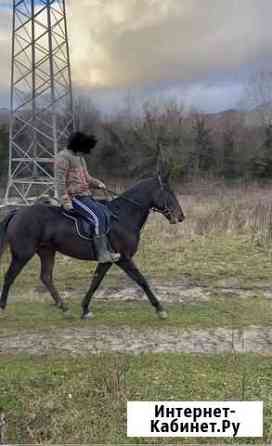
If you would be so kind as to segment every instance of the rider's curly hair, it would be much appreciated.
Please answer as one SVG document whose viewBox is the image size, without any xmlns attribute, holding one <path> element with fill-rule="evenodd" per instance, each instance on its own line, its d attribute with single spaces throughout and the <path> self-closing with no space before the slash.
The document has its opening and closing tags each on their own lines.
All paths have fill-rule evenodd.
<svg viewBox="0 0 272 446">
<path fill-rule="evenodd" d="M 77 131 L 78 132 L 73 132 L 69 137 L 67 146 L 68 150 L 72 151 L 75 153 L 79 152 L 86 153 L 90 153 L 91 149 L 94 148 L 97 143 L 97 141 L 96 137 L 92 134 L 88 135 L 84 133 Z"/>
</svg>

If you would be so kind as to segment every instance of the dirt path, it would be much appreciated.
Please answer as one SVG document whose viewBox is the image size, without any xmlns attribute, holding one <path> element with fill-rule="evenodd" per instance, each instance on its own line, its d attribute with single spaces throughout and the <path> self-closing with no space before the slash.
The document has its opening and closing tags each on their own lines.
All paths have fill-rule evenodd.
<svg viewBox="0 0 272 446">
<path fill-rule="evenodd" d="M 272 283 L 262 283 L 256 284 L 255 288 L 241 288 L 237 283 L 236 287 L 234 281 L 222 281 L 212 287 L 199 286 L 195 286 L 191 284 L 186 284 L 186 282 L 179 282 L 169 285 L 153 284 L 152 288 L 161 301 L 167 303 L 197 304 L 207 302 L 217 294 L 223 297 L 231 297 L 243 299 L 259 296 L 261 296 L 267 299 L 272 299 Z M 133 300 L 146 299 L 145 295 L 141 289 L 133 287 L 120 288 L 122 289 L 116 288 L 102 289 L 97 292 L 94 299 L 105 299 L 125 301 Z"/>
<path fill-rule="evenodd" d="M 244 330 L 218 328 L 207 330 L 182 330 L 173 328 L 149 329 L 113 328 L 102 326 L 98 328 L 78 328 L 58 329 L 53 332 L 39 333 L 26 333 L 14 336 L 0 337 L 0 353 L 27 353 L 36 355 L 69 353 L 74 356 L 103 352 L 122 352 L 139 354 L 145 352 L 179 352 L 212 353 L 237 352 L 272 353 L 272 328 L 251 327 Z"/>
<path fill-rule="evenodd" d="M 169 303 L 196 304 L 208 302 L 216 295 L 223 297 L 230 297 L 243 299 L 261 296 L 267 299 L 272 299 L 272 282 L 264 281 L 260 281 L 254 284 L 254 287 L 248 288 L 242 287 L 237 279 L 233 278 L 219 280 L 211 286 L 202 286 L 193 284 L 185 279 L 167 284 L 163 284 L 160 282 L 152 282 L 151 287 L 161 302 Z M 131 286 L 129 282 L 125 281 L 119 287 L 101 287 L 95 294 L 94 300 L 126 301 L 139 301 L 141 300 L 148 301 L 143 291 L 138 286 Z M 40 302 L 50 302 L 51 298 L 42 284 L 38 286 L 24 296 L 10 292 L 9 302 L 35 301 Z M 72 290 L 68 290 L 62 293 L 63 297 L 68 300 L 73 299 L 79 300 L 83 297 L 87 289 L 87 285 L 86 288 L 77 289 L 77 291 Z"/>
<path fill-rule="evenodd" d="M 19 335 L 10 334 L 0 337 L 0 353 L 26 353 L 40 355 L 55 353 L 67 353 L 75 356 L 103 352 L 128 352 L 137 354 L 145 352 L 181 352 L 210 353 L 239 352 L 272 353 L 272 328 L 265 328 L 252 326 L 242 330 L 221 328 L 211 329 L 180 329 L 176 328 L 140 329 L 126 327 L 114 328 L 105 326 L 93 327 L 89 325 L 85 328 L 74 328 L 56 329 L 53 333 L 49 331 L 37 333 L 24 332 Z M 216 293 L 224 297 L 249 298 L 259 295 L 272 300 L 272 283 L 259 283 L 252 289 L 241 288 L 235 279 L 221 280 L 211 288 L 203 286 L 195 286 L 185 280 L 173 283 L 167 286 L 160 283 L 153 283 L 152 287 L 162 302 L 169 303 L 198 304 L 209 301 Z M 94 298 L 98 299 L 116 301 L 147 300 L 141 289 L 127 286 L 104 288 L 100 289 Z M 11 301 L 25 300 L 30 301 L 42 301 L 50 302 L 50 296 L 39 286 L 26 296 L 11 296 Z M 65 293 L 66 300 L 78 299 L 79 289 L 76 296 L 70 290 Z M 80 294 L 84 295 L 84 290 L 80 290 Z"/>
</svg>

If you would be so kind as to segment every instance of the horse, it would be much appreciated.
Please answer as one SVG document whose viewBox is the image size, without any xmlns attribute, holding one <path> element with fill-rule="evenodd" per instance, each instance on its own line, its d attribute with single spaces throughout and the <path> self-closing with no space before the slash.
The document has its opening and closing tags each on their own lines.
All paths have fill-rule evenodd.
<svg viewBox="0 0 272 446">
<path fill-rule="evenodd" d="M 0 258 L 8 244 L 11 252 L 11 261 L 8 269 L 4 277 L 4 282 L 0 299 L 0 313 L 4 311 L 7 303 L 10 287 L 23 268 L 36 253 L 39 257 L 41 264 L 40 278 L 52 297 L 56 306 L 67 312 L 68 307 L 60 296 L 54 284 L 53 275 L 56 251 L 67 256 L 83 260 L 96 261 L 96 255 L 92 240 L 86 240 L 79 237 L 75 230 L 72 222 L 63 215 L 63 208 L 42 203 L 36 203 L 31 206 L 26 206 L 8 214 L 0 224 Z M 167 318 L 168 314 L 133 261 L 133 257 L 137 251 L 142 228 L 146 222 L 151 210 L 157 211 L 165 217 L 172 225 L 184 220 L 184 214 L 175 194 L 169 185 L 169 174 L 160 174 L 140 181 L 135 185 L 117 197 L 105 202 L 111 212 L 115 215 L 108 235 L 112 248 L 122 255 L 116 265 L 122 270 L 142 288 L 161 319 Z M 90 319 L 93 315 L 90 309 L 91 299 L 108 271 L 112 268 L 112 263 L 98 263 L 89 288 L 81 303 L 82 312 L 81 319 Z"/>
</svg>

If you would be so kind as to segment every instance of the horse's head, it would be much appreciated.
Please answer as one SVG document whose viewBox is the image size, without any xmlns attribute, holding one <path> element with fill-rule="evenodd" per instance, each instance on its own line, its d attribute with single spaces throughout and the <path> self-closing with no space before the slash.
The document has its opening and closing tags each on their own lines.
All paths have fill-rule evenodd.
<svg viewBox="0 0 272 446">
<path fill-rule="evenodd" d="M 154 193 L 152 206 L 154 210 L 160 213 L 166 217 L 170 224 L 175 224 L 184 221 L 185 217 L 181 207 L 175 194 L 171 188 L 169 182 L 169 173 L 165 173 L 159 172 L 156 178 L 156 183 L 157 187 Z"/>
</svg>

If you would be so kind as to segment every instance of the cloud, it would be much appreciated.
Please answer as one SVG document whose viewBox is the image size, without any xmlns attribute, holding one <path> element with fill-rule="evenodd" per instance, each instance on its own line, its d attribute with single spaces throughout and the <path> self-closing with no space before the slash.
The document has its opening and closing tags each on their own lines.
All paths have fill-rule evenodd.
<svg viewBox="0 0 272 446">
<path fill-rule="evenodd" d="M 11 0 L 1 0 L 0 3 L 0 7 L 1 9 L 6 8 L 11 10 L 12 9 L 12 5 L 10 1 Z"/>
<path fill-rule="evenodd" d="M 5 10 L 1 10 L 0 15 L 0 61 L 1 59 L 0 68 L 0 90 L 4 89 L 8 87 L 10 79 L 10 57 L 11 47 L 10 22 L 11 12 L 6 9 Z"/>
<path fill-rule="evenodd" d="M 128 0 L 96 0 L 90 1 L 78 0 L 74 2 L 70 1 L 70 27 L 74 78 L 80 83 L 95 86 L 120 87 L 157 82 L 188 81 L 195 81 L 205 78 L 238 73 L 246 65 L 264 65 L 271 57 L 270 43 L 272 36 L 270 21 L 272 10 L 272 2 L 268 0 L 231 0 L 225 1 L 203 0 Z"/>
<path fill-rule="evenodd" d="M 271 52 L 272 30 L 270 22 L 272 14 L 272 4 L 271 0 L 131 0 L 67 0 L 66 4 L 72 67 L 73 86 L 87 89 L 91 88 L 97 99 L 100 93 L 103 103 L 107 103 L 106 96 L 110 95 L 110 101 L 126 95 L 128 90 L 136 89 L 138 96 L 176 94 L 195 104 L 198 98 L 200 106 L 205 108 L 205 103 L 216 103 L 219 109 L 225 100 L 229 105 L 228 88 L 231 94 L 240 95 L 241 85 L 250 74 L 261 69 L 271 69 Z M 0 91 L 8 88 L 10 76 L 11 10 L 7 9 L 8 0 L 0 0 Z"/>
<path fill-rule="evenodd" d="M 216 112 L 241 106 L 241 101 L 244 94 L 244 85 L 241 81 L 235 83 L 222 81 L 213 83 L 207 82 L 181 83 L 176 83 L 172 85 L 157 86 L 149 88 L 143 88 L 139 87 L 126 89 L 122 88 L 75 88 L 75 96 L 92 102 L 94 106 L 104 114 L 109 115 L 127 112 L 138 115 L 143 111 L 143 105 L 147 102 L 151 103 L 159 107 L 170 102 L 175 102 L 183 106 L 185 112 L 193 109 L 205 112 Z"/>
</svg>

